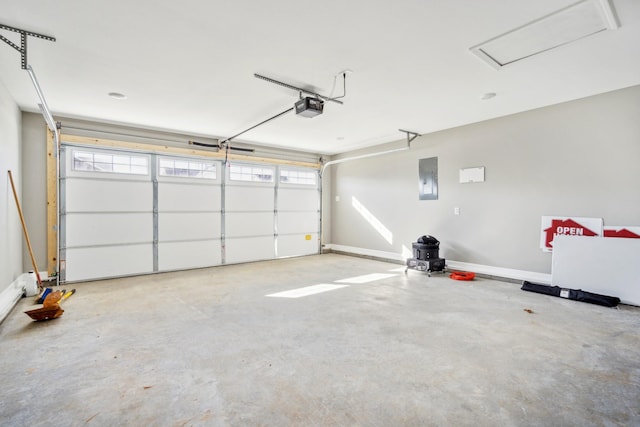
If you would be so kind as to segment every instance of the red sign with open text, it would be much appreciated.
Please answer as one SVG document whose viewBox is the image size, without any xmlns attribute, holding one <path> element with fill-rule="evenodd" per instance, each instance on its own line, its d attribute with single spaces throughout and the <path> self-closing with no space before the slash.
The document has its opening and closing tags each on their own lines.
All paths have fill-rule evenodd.
<svg viewBox="0 0 640 427">
<path fill-rule="evenodd" d="M 603 219 L 599 218 L 565 217 L 542 216 L 541 239 L 541 248 L 545 251 L 552 251 L 554 236 L 559 235 L 590 236 L 603 236 Z"/>
</svg>

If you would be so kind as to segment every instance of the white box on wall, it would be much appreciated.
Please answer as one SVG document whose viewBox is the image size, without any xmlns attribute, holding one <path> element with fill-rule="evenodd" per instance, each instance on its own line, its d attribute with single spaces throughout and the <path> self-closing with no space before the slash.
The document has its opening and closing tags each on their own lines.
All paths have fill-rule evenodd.
<svg viewBox="0 0 640 427">
<path fill-rule="evenodd" d="M 464 168 L 460 169 L 459 179 L 460 183 L 485 182 L 485 167 L 471 167 L 469 168 Z"/>
</svg>

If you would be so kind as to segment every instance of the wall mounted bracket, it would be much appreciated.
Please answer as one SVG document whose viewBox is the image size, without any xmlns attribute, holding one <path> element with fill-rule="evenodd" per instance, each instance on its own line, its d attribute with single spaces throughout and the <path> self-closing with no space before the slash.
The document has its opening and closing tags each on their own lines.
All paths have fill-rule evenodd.
<svg viewBox="0 0 640 427">
<path fill-rule="evenodd" d="M 17 50 L 21 55 L 21 68 L 26 70 L 28 66 L 27 55 L 27 36 L 30 36 L 46 40 L 55 42 L 57 40 L 53 37 L 33 32 L 20 29 L 6 25 L 0 23 L 0 29 L 2 29 L 18 33 L 20 34 L 20 46 L 19 46 L 7 38 L 0 34 L 0 39 L 10 46 Z"/>
<path fill-rule="evenodd" d="M 405 133 L 407 138 L 407 146 L 411 147 L 410 146 L 410 143 L 415 139 L 420 136 L 421 136 L 421 134 L 414 132 L 401 129 L 397 129 L 401 132 Z"/>
</svg>

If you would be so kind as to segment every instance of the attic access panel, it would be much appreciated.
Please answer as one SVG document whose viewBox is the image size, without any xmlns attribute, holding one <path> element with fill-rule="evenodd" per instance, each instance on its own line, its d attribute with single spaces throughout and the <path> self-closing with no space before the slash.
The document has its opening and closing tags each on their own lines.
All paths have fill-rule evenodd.
<svg viewBox="0 0 640 427">
<path fill-rule="evenodd" d="M 541 53 L 579 40 L 603 31 L 619 28 L 609 0 L 583 0 L 579 2 L 545 16 L 500 35 L 470 48 L 471 52 L 493 67 L 498 68 Z"/>
</svg>

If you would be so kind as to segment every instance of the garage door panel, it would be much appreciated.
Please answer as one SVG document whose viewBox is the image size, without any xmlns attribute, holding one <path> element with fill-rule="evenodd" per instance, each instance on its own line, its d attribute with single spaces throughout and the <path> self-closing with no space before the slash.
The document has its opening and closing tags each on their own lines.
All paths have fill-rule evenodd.
<svg viewBox="0 0 640 427">
<path fill-rule="evenodd" d="M 158 231 L 159 241 L 184 240 L 190 240 L 213 239 L 220 238 L 221 234 L 221 218 L 220 213 L 201 213 L 203 212 L 189 213 L 158 213 Z"/>
<path fill-rule="evenodd" d="M 66 248 L 66 281 L 75 281 L 149 273 L 153 272 L 153 248 L 151 243 L 147 244 L 110 246 L 89 248 Z"/>
<path fill-rule="evenodd" d="M 184 242 L 172 242 L 160 243 L 158 247 L 158 266 L 160 271 L 164 271 L 216 266 L 221 264 L 221 246 L 219 238 L 214 240 Z"/>
<path fill-rule="evenodd" d="M 74 179 L 66 179 L 65 193 L 67 194 L 66 205 L 66 212 L 115 212 L 119 211 L 134 212 L 151 212 L 153 205 L 153 190 L 151 182 L 141 181 L 110 181 L 94 179 Z"/>
<path fill-rule="evenodd" d="M 278 212 L 278 234 L 303 233 L 317 232 L 319 227 L 319 222 L 317 213 L 313 212 Z"/>
<path fill-rule="evenodd" d="M 206 175 L 200 174 L 205 157 L 182 156 L 172 164 L 165 154 L 136 153 L 102 148 L 82 148 L 82 154 L 72 158 L 67 154 L 61 185 L 62 254 L 65 261 L 61 279 L 72 281 L 150 273 L 154 271 L 168 271 L 272 259 L 276 257 L 304 255 L 318 253 L 320 193 L 314 175 L 304 168 L 248 163 L 233 174 L 221 164 L 215 167 L 222 172 L 213 179 L 211 164 Z M 129 172 L 125 171 L 128 157 L 131 163 Z M 72 170 L 71 165 L 83 170 Z"/>
<path fill-rule="evenodd" d="M 219 211 L 221 208 L 221 189 L 219 185 L 194 185 L 170 183 L 159 183 L 158 188 L 158 209 L 160 212 L 165 211 L 185 211 L 189 212 L 198 211 Z"/>
<path fill-rule="evenodd" d="M 318 254 L 319 248 L 318 233 L 310 233 L 312 234 L 300 235 L 279 235 L 277 243 L 278 251 L 278 257 L 299 256 L 303 255 Z"/>
<path fill-rule="evenodd" d="M 153 241 L 153 218 L 152 213 L 106 213 L 94 214 L 72 213 L 66 215 L 66 247 L 102 245 L 138 243 L 149 242 Z"/>
<path fill-rule="evenodd" d="M 230 213 L 225 216 L 225 232 L 227 237 L 251 236 L 268 235 L 274 235 L 274 216 L 273 212 L 247 212 L 245 213 Z"/>
<path fill-rule="evenodd" d="M 274 190 L 272 186 L 267 187 L 251 186 L 246 186 L 228 185 L 225 192 L 225 209 L 228 211 L 263 211 L 265 210 L 274 211 Z"/>
<path fill-rule="evenodd" d="M 237 263 L 271 259 L 275 258 L 275 245 L 273 237 L 248 237 L 246 238 L 227 238 L 225 246 L 226 248 L 226 263 Z"/>
<path fill-rule="evenodd" d="M 302 210 L 317 211 L 319 208 L 319 203 L 318 190 L 314 188 L 312 189 L 301 189 L 279 188 L 278 191 L 278 209 L 286 211 L 289 210 Z"/>
</svg>

